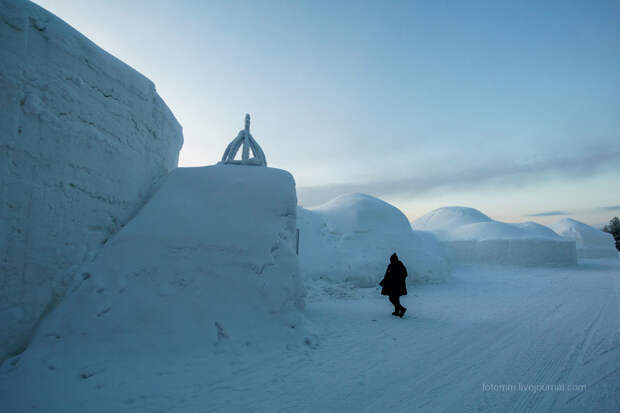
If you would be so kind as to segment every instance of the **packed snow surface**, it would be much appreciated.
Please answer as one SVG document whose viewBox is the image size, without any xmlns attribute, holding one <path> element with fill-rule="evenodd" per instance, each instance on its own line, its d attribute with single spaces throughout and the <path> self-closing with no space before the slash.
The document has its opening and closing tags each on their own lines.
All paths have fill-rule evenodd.
<svg viewBox="0 0 620 413">
<path fill-rule="evenodd" d="M 258 352 L 311 342 L 311 337 L 302 336 L 306 326 L 302 323 L 303 293 L 295 251 L 296 196 L 294 180 L 288 172 L 276 169 L 222 165 L 213 167 L 176 169 L 168 177 L 161 188 L 133 220 L 109 241 L 94 260 L 83 265 L 68 296 L 39 325 L 26 351 L 3 364 L 4 373 L 16 380 L 8 398 L 6 381 L 1 384 L 2 411 L 23 412 L 31 409 L 45 411 L 69 411 L 68 406 L 77 401 L 76 387 L 88 383 L 106 392 L 124 387 L 133 388 L 132 377 L 148 365 L 158 365 L 153 377 L 166 376 L 170 365 L 181 360 L 198 360 L 220 353 Z M 100 379 L 109 374 L 116 382 L 103 384 Z M 106 411 L 105 404 L 84 409 Z M 205 378 L 221 373 L 205 371 Z M 28 387 L 38 379 L 43 386 Z"/>
<path fill-rule="evenodd" d="M 443 207 L 430 212 L 413 222 L 414 229 L 432 234 L 441 242 L 447 256 L 454 262 L 473 262 L 497 264 L 536 265 L 572 265 L 576 263 L 576 252 L 574 243 L 560 236 L 549 228 L 533 222 L 515 223 L 505 223 L 493 220 L 479 211 L 469 207 Z"/>
<path fill-rule="evenodd" d="M 376 288 L 360 289 L 348 285 L 309 280 L 305 315 L 314 325 L 318 340 L 312 345 L 280 347 L 258 351 L 252 346 L 238 352 L 212 353 L 213 338 L 197 352 L 173 351 L 165 357 L 155 357 L 148 343 L 137 353 L 108 354 L 107 360 L 74 362 L 67 357 L 58 363 L 56 344 L 48 353 L 40 347 L 35 365 L 30 354 L 6 362 L 0 370 L 0 397 L 5 411 L 34 412 L 62 411 L 67 413 L 125 411 L 139 412 L 236 411 L 270 412 L 281 411 L 310 412 L 531 412 L 620 412 L 620 263 L 617 259 L 581 260 L 578 266 L 559 268 L 532 268 L 476 265 L 456 266 L 446 283 L 415 285 L 401 302 L 409 309 L 403 320 L 391 315 L 392 307 Z M 91 352 L 88 345 L 74 351 L 82 359 L 80 352 Z M 47 343 L 62 342 L 63 338 L 49 337 Z M 157 341 L 169 339 L 163 331 Z M 240 292 L 236 303 L 245 298 Z"/>
<path fill-rule="evenodd" d="M 341 196 L 321 206 L 311 209 L 298 208 L 298 225 L 300 229 L 300 242 L 299 261 L 302 274 L 305 278 L 330 280 L 336 282 L 347 282 L 366 287 L 376 285 L 384 275 L 391 254 L 396 252 L 407 268 L 409 273 L 408 282 L 444 280 L 450 270 L 447 262 L 442 258 L 440 247 L 436 240 L 424 240 L 413 231 L 406 217 L 400 210 L 384 201 L 369 195 L 356 193 Z"/>
<path fill-rule="evenodd" d="M 157 93 L 152 82 L 122 62 L 105 52 L 60 19 L 31 2 L 14 0 L 0 0 L 0 327 L 0 360 L 23 349 L 35 324 L 45 309 L 64 293 L 68 279 L 87 255 L 132 218 L 153 191 L 157 180 L 177 166 L 178 156 L 183 140 L 181 127 Z"/>
<path fill-rule="evenodd" d="M 555 223 L 550 226 L 555 232 L 566 238 L 576 242 L 577 254 L 581 258 L 618 257 L 618 252 L 615 246 L 615 241 L 612 235 L 570 218 L 565 218 Z"/>
</svg>

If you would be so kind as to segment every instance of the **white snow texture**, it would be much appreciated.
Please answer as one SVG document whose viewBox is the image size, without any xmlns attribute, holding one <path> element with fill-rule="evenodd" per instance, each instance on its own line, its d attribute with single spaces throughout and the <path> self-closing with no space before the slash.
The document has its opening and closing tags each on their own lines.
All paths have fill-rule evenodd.
<svg viewBox="0 0 620 413">
<path fill-rule="evenodd" d="M 565 218 L 549 226 L 557 233 L 568 239 L 575 241 L 577 249 L 578 258 L 593 258 L 618 257 L 618 252 L 615 246 L 615 241 L 612 235 L 570 218 Z"/>
<path fill-rule="evenodd" d="M 14 0 L 0 0 L 0 195 L 0 360 L 22 349 L 35 324 L 46 308 L 65 291 L 67 278 L 76 270 L 71 266 L 80 262 L 135 214 L 153 191 L 155 181 L 177 166 L 179 153 L 183 140 L 181 127 L 157 93 L 151 81 L 98 47 L 57 17 L 30 2 Z"/>
<path fill-rule="evenodd" d="M 412 229 L 406 217 L 400 210 L 384 201 L 369 195 L 356 193 L 341 196 L 318 207 L 310 209 L 298 208 L 298 226 L 300 230 L 300 240 L 299 263 L 304 279 L 323 279 L 336 282 L 348 282 L 361 287 L 375 287 L 384 275 L 391 254 L 395 252 L 407 267 L 409 275 L 407 281 L 438 281 L 443 279 L 451 272 L 448 263 L 442 258 L 438 243 L 432 239 L 422 239 Z"/>
<path fill-rule="evenodd" d="M 296 195 L 293 177 L 286 171 L 270 168 L 256 168 L 232 165 L 219 165 L 209 167 L 176 169 L 167 178 L 161 188 L 137 215 L 108 242 L 93 261 L 82 266 L 73 286 L 61 303 L 42 321 L 26 351 L 15 359 L 5 362 L 3 368 L 20 365 L 12 386 L 21 394 L 13 394 L 7 411 L 26 411 L 33 405 L 52 411 L 64 411 L 67 400 L 77 403 L 81 396 L 71 395 L 75 386 L 99 372 L 124 366 L 124 372 L 138 370 L 144 361 L 165 360 L 181 355 L 185 359 L 219 353 L 262 351 L 302 342 L 303 287 L 299 276 L 295 251 Z M 35 381 L 45 383 L 34 393 L 28 384 Z"/>
<path fill-rule="evenodd" d="M 450 262 L 459 263 L 475 263 L 535 266 L 542 265 L 573 265 L 577 263 L 576 249 L 574 241 L 563 238 L 547 227 L 533 222 L 515 223 L 505 223 L 493 220 L 476 209 L 456 206 L 438 208 L 412 222 L 414 229 L 431 234 L 439 240 Z"/>
</svg>

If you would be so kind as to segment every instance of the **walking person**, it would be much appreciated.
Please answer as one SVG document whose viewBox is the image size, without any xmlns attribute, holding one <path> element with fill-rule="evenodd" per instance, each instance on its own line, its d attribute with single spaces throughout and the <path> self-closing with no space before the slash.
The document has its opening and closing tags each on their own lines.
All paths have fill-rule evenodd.
<svg viewBox="0 0 620 413">
<path fill-rule="evenodd" d="M 381 294 L 389 296 L 389 301 L 394 305 L 395 309 L 392 314 L 402 318 L 407 309 L 400 304 L 400 296 L 407 295 L 407 292 L 405 280 L 407 276 L 407 270 L 403 263 L 399 259 L 395 252 L 390 258 L 390 263 L 387 268 L 384 278 L 379 285 L 382 286 Z"/>
</svg>

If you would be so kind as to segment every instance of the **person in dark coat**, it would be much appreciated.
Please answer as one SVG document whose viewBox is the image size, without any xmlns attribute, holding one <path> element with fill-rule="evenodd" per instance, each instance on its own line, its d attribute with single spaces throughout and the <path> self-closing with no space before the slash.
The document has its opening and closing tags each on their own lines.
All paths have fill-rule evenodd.
<svg viewBox="0 0 620 413">
<path fill-rule="evenodd" d="M 407 292 L 405 280 L 407 276 L 407 269 L 397 256 L 395 252 L 390 258 L 390 263 L 387 268 L 384 278 L 379 285 L 382 286 L 381 294 L 389 296 L 389 301 L 394 305 L 395 310 L 392 314 L 402 318 L 407 309 L 400 304 L 400 296 L 407 295 Z"/>
</svg>

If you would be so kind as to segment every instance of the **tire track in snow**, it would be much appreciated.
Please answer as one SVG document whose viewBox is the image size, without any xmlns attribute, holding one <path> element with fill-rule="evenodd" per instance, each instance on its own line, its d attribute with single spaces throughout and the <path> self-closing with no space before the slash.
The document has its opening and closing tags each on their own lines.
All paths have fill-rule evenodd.
<svg viewBox="0 0 620 413">
<path fill-rule="evenodd" d="M 538 369 L 532 384 L 571 384 L 568 379 L 572 377 L 571 373 L 575 368 L 579 360 L 582 359 L 584 352 L 593 335 L 595 328 L 600 322 L 603 312 L 607 305 L 607 301 L 598 306 L 598 311 L 595 316 L 586 328 L 580 341 L 572 346 L 567 356 L 562 356 L 554 353 L 552 348 L 551 354 L 547 349 L 541 349 L 544 350 L 535 353 L 539 355 L 536 360 L 543 360 L 542 367 Z M 562 393 L 554 392 L 535 393 L 525 392 L 518 402 L 511 411 L 517 413 L 530 411 L 538 404 L 543 404 L 545 399 L 550 399 L 550 404 L 549 411 L 552 411 Z M 532 366 L 539 366 L 538 362 L 529 364 Z"/>
</svg>

